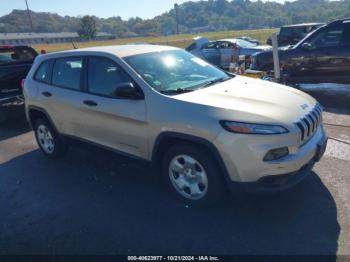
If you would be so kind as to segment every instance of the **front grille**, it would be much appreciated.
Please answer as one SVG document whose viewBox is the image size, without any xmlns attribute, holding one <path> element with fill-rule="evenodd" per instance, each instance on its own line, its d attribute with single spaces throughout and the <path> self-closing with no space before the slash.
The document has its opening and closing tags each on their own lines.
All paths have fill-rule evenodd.
<svg viewBox="0 0 350 262">
<path fill-rule="evenodd" d="M 313 110 L 311 111 L 300 119 L 296 124 L 300 131 L 300 138 L 301 144 L 303 144 L 307 142 L 313 135 L 316 131 L 322 121 L 322 109 L 321 105 L 317 103 Z"/>
</svg>

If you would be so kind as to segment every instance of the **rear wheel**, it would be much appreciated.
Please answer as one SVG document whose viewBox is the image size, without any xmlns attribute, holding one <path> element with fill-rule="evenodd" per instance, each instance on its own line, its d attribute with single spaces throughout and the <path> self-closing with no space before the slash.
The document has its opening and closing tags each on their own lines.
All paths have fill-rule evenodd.
<svg viewBox="0 0 350 262">
<path fill-rule="evenodd" d="M 59 135 L 54 129 L 50 123 L 45 119 L 39 119 L 35 121 L 34 130 L 36 139 L 39 146 L 43 153 L 49 158 L 55 159 L 60 157 L 63 156 L 66 151 L 67 147 L 65 143 L 64 143 Z"/>
<path fill-rule="evenodd" d="M 177 195 L 177 197 L 189 204 L 200 205 L 207 205 L 217 201 L 223 194 L 225 188 L 224 188 L 221 174 L 215 160 L 207 150 L 202 150 L 198 147 L 191 145 L 183 144 L 174 146 L 168 150 L 163 159 L 162 164 L 162 174 L 171 190 Z"/>
</svg>

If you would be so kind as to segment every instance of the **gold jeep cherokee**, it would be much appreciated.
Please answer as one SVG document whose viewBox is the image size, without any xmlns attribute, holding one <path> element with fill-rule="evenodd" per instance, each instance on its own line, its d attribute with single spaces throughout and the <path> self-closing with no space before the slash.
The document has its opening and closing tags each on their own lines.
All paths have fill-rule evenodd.
<svg viewBox="0 0 350 262">
<path fill-rule="evenodd" d="M 327 140 L 323 126 L 321 106 L 310 96 L 295 89 L 269 82 L 231 75 L 180 49 L 171 47 L 151 45 L 128 45 L 124 46 L 99 47 L 60 52 L 38 56 L 24 83 L 24 91 L 27 117 L 34 130 L 38 144 L 45 155 L 51 158 L 61 157 L 67 147 L 66 138 L 73 138 L 91 143 L 153 163 L 160 171 L 172 191 L 182 199 L 195 204 L 208 203 L 218 199 L 227 187 L 236 190 L 242 188 L 249 191 L 271 191 L 282 190 L 294 185 L 308 174 L 316 161 L 320 160 L 325 150 Z"/>
</svg>

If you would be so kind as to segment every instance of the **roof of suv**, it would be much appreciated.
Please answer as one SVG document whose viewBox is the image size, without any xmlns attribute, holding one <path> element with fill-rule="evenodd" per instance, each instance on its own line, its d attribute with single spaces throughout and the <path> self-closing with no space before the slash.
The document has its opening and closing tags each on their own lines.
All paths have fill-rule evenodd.
<svg viewBox="0 0 350 262">
<path fill-rule="evenodd" d="M 84 52 L 96 52 L 109 53 L 117 56 L 122 58 L 125 57 L 142 54 L 157 52 L 172 50 L 178 50 L 178 48 L 167 46 L 156 45 L 142 44 L 132 45 L 134 44 L 130 44 L 128 45 L 124 45 L 104 46 L 76 49 L 51 53 L 52 55 L 63 54 L 75 53 Z"/>
<path fill-rule="evenodd" d="M 324 23 L 302 23 L 304 24 L 300 24 L 286 25 L 282 26 L 282 28 L 287 28 L 296 27 L 300 27 L 313 26 L 324 25 Z"/>
<path fill-rule="evenodd" d="M 15 49 L 13 48 L 22 49 L 20 48 L 27 49 L 34 49 L 30 46 L 24 45 L 0 45 L 0 49 Z"/>
<path fill-rule="evenodd" d="M 350 23 L 350 18 L 346 18 L 342 19 L 336 20 L 330 22 L 329 25 L 332 25 L 346 23 Z"/>
</svg>

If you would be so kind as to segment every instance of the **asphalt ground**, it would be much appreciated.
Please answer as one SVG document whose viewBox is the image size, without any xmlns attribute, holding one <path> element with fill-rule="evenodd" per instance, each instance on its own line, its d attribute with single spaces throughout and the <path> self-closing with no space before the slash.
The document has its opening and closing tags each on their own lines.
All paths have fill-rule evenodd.
<svg viewBox="0 0 350 262">
<path fill-rule="evenodd" d="M 93 147 L 72 147 L 64 158 L 54 161 L 46 159 L 39 150 L 33 136 L 20 111 L 0 125 L 0 255 L 17 254 L 47 254 L 51 255 L 72 254 L 201 254 L 230 255 L 234 254 L 331 255 L 350 255 L 350 108 L 334 109 L 337 105 L 337 96 L 332 95 L 328 99 L 316 92 L 315 97 L 319 96 L 329 104 L 324 115 L 325 126 L 330 138 L 328 147 L 324 157 L 314 168 L 312 172 L 302 183 L 287 191 L 272 195 L 258 195 L 244 194 L 228 195 L 225 200 L 212 208 L 200 209 L 185 205 L 173 198 L 165 189 L 158 176 L 147 166 L 135 161 Z"/>
</svg>

